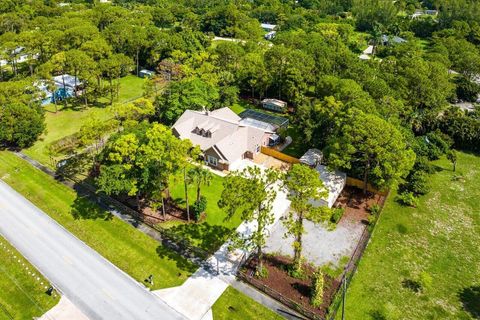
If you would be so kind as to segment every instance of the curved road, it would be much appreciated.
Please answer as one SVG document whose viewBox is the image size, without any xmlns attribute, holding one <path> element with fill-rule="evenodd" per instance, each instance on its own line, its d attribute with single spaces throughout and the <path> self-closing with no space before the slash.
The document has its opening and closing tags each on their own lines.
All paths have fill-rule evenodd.
<svg viewBox="0 0 480 320">
<path fill-rule="evenodd" d="M 6 184 L 0 180 L 0 234 L 19 250 L 34 266 L 90 319 L 123 320 L 139 319 L 143 320 L 158 319 L 164 320 L 185 318 L 126 274 L 117 268 L 104 258 L 70 233 Z"/>
</svg>

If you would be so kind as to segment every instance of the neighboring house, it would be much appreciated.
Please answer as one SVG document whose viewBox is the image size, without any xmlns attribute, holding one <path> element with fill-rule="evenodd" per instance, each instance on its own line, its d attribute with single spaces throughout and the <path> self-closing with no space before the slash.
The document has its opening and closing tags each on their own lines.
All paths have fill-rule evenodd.
<svg viewBox="0 0 480 320">
<path fill-rule="evenodd" d="M 412 19 L 415 19 L 424 16 L 437 16 L 438 14 L 438 10 L 416 10 L 411 16 Z"/>
<path fill-rule="evenodd" d="M 143 69 L 139 71 L 139 77 L 142 78 L 152 78 L 155 74 L 155 72 L 150 70 L 144 69 Z"/>
<path fill-rule="evenodd" d="M 316 166 L 321 164 L 323 158 L 323 154 L 320 150 L 316 149 L 309 149 L 299 160 L 300 162 L 309 166 L 313 168 L 317 167 Z"/>
<path fill-rule="evenodd" d="M 266 23 L 261 23 L 261 28 L 266 32 L 270 32 L 275 30 L 277 26 L 277 25 Z"/>
<path fill-rule="evenodd" d="M 388 36 L 384 34 L 384 35 L 381 36 L 381 40 L 383 45 L 393 45 L 398 44 L 405 43 L 408 41 L 398 36 Z"/>
<path fill-rule="evenodd" d="M 280 112 L 285 112 L 287 108 L 287 103 L 283 101 L 276 99 L 263 99 L 261 103 L 262 103 L 262 107 L 265 109 L 267 109 Z"/>
<path fill-rule="evenodd" d="M 228 108 L 223 108 L 212 111 L 200 111 L 186 110 L 176 122 L 172 128 L 174 135 L 181 139 L 190 139 L 194 145 L 198 145 L 202 151 L 205 162 L 212 167 L 219 170 L 228 170 L 232 164 L 243 159 L 253 159 L 256 154 L 260 153 L 261 146 L 267 146 L 274 132 L 267 129 L 262 129 L 245 123 L 244 120 Z"/>
<path fill-rule="evenodd" d="M 52 78 L 52 83 L 55 88 L 54 91 L 49 90 L 48 85 L 46 81 L 39 81 L 33 84 L 38 88 L 42 95 L 40 99 L 42 105 L 45 105 L 66 99 L 72 97 L 76 95 L 82 94 L 82 89 L 83 83 L 77 78 L 73 76 L 66 74 L 62 74 L 64 75 L 59 75 Z"/>
</svg>

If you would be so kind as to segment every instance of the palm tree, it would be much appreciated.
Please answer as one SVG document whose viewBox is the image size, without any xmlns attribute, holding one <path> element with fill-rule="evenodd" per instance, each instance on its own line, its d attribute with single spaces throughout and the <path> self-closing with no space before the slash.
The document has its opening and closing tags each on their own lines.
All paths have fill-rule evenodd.
<svg viewBox="0 0 480 320">
<path fill-rule="evenodd" d="M 186 204 L 187 218 L 188 222 L 190 222 L 190 212 L 188 196 L 188 185 L 190 185 L 192 181 L 192 178 L 190 174 L 189 174 L 190 172 L 187 173 L 187 168 L 185 167 L 183 168 L 184 182 L 184 188 Z"/>
<path fill-rule="evenodd" d="M 194 183 L 196 186 L 197 190 L 197 194 L 196 201 L 200 201 L 201 193 L 201 189 L 202 185 L 206 185 L 206 186 L 210 185 L 211 181 L 213 177 L 212 173 L 207 169 L 204 168 L 200 166 L 195 166 L 195 167 L 189 170 L 188 175 Z"/>
</svg>

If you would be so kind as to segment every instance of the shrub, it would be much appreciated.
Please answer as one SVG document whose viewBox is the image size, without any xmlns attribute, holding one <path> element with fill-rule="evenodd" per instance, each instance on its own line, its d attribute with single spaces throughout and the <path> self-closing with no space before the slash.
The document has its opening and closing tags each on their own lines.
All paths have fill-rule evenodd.
<svg viewBox="0 0 480 320">
<path fill-rule="evenodd" d="M 380 212 L 381 208 L 378 204 L 374 204 L 370 207 L 370 211 L 369 209 L 371 215 L 377 216 Z"/>
<path fill-rule="evenodd" d="M 319 269 L 313 274 L 312 289 L 311 304 L 315 307 L 320 307 L 323 302 L 324 284 L 324 277 L 323 272 Z"/>
<path fill-rule="evenodd" d="M 411 192 L 404 192 L 397 195 L 396 200 L 401 204 L 407 206 L 416 207 L 418 204 L 418 200 L 416 196 Z"/>
<path fill-rule="evenodd" d="M 202 213 L 206 210 L 207 204 L 207 199 L 203 196 L 201 196 L 199 200 L 195 201 L 193 208 L 194 217 L 197 222 L 199 221 Z"/>
<path fill-rule="evenodd" d="M 345 211 L 345 208 L 335 208 L 332 210 L 332 214 L 330 218 L 330 221 L 335 224 L 339 222 Z"/>
<path fill-rule="evenodd" d="M 424 195 L 428 193 L 429 192 L 429 188 L 427 178 L 427 174 L 423 171 L 412 171 L 408 176 L 406 180 L 407 180 L 405 185 L 404 186 L 405 190 L 411 192 L 416 195 Z"/>
</svg>

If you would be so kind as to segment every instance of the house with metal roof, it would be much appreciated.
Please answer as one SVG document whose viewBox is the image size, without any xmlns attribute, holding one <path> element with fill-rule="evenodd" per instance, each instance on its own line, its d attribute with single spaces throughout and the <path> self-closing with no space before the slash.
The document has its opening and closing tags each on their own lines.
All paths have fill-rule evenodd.
<svg viewBox="0 0 480 320">
<path fill-rule="evenodd" d="M 236 162 L 245 159 L 253 159 L 256 154 L 260 153 L 262 146 L 267 146 L 270 141 L 270 137 L 275 133 L 268 128 L 264 128 L 253 124 L 240 117 L 228 108 L 223 108 L 211 111 L 199 111 L 189 110 L 185 111 L 172 127 L 173 134 L 180 139 L 190 139 L 194 145 L 198 145 L 202 151 L 204 159 L 207 165 L 219 170 L 229 170 L 230 166 Z"/>
</svg>

